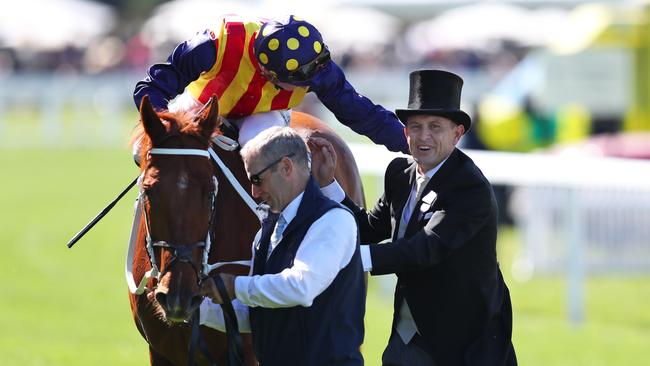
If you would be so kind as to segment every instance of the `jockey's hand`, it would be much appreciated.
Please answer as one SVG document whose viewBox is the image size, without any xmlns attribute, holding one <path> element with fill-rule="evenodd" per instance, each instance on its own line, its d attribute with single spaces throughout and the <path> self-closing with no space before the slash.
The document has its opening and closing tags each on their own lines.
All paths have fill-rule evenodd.
<svg viewBox="0 0 650 366">
<path fill-rule="evenodd" d="M 321 188 L 331 184 L 334 180 L 337 158 L 336 153 L 332 144 L 324 138 L 312 136 L 310 137 L 308 142 L 312 155 L 312 173 Z"/>
<path fill-rule="evenodd" d="M 201 291 L 201 295 L 208 297 L 216 304 L 222 304 L 224 301 L 220 295 L 216 285 L 212 276 L 202 282 Z M 235 298 L 235 291 L 234 284 L 235 276 L 230 274 L 220 273 L 215 276 L 219 276 L 223 281 L 231 301 Z"/>
</svg>

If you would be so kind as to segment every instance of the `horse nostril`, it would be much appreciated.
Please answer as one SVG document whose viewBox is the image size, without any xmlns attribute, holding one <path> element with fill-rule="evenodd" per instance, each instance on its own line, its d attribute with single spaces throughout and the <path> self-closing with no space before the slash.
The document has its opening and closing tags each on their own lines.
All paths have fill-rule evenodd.
<svg viewBox="0 0 650 366">
<path fill-rule="evenodd" d="M 167 310 L 168 309 L 167 298 L 167 294 L 163 292 L 157 292 L 155 295 L 156 300 L 162 307 L 162 308 Z"/>
</svg>

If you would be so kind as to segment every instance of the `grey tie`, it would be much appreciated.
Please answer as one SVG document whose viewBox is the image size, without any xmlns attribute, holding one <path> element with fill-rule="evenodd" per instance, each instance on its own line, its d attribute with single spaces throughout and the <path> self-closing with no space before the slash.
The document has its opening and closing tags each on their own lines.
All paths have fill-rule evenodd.
<svg viewBox="0 0 650 366">
<path fill-rule="evenodd" d="M 416 203 L 420 200 L 424 190 L 428 183 L 430 179 L 429 177 L 425 176 L 418 176 L 416 180 L 417 192 L 415 197 L 416 201 L 415 200 Z"/>
<path fill-rule="evenodd" d="M 270 246 L 269 250 L 267 254 L 267 260 L 273 250 L 277 245 L 281 239 L 282 237 L 283 232 L 285 229 L 287 225 L 287 223 L 283 215 L 280 214 L 280 215 L 277 221 L 274 232 L 271 236 L 270 242 Z"/>
<path fill-rule="evenodd" d="M 400 224 L 397 237 L 399 239 L 403 237 L 405 233 L 409 221 L 414 208 L 422 194 L 423 191 L 427 184 L 429 180 L 428 176 L 420 175 L 416 175 L 416 193 L 414 197 L 411 193 L 403 210 Z"/>
<path fill-rule="evenodd" d="M 404 298 L 400 307 L 398 319 L 396 326 L 396 331 L 404 343 L 404 344 L 408 344 L 418 330 L 409 307 L 405 299 Z M 403 210 L 410 210 L 407 212 L 403 212 L 402 219 L 398 233 L 398 239 L 402 238 L 406 230 L 412 212 L 429 180 L 427 176 L 418 175 L 416 182 L 416 196 L 411 195 L 407 204 Z"/>
</svg>

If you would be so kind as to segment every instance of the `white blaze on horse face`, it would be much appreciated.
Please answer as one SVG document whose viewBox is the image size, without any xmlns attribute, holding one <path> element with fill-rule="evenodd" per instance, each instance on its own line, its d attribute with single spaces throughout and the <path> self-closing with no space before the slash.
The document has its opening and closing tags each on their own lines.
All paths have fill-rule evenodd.
<svg viewBox="0 0 650 366">
<path fill-rule="evenodd" d="M 182 172 L 179 176 L 177 184 L 178 188 L 180 192 L 178 193 L 182 194 L 187 190 L 188 186 L 189 178 L 187 172 Z"/>
</svg>

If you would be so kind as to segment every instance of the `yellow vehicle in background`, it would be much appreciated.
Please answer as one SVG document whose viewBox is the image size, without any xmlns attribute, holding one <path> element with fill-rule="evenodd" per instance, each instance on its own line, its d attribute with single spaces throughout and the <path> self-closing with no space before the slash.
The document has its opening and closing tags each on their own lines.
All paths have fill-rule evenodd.
<svg viewBox="0 0 650 366">
<path fill-rule="evenodd" d="M 558 39 L 543 48 L 530 52 L 496 87 L 477 102 L 477 122 L 476 132 L 480 140 L 488 149 L 507 151 L 528 151 L 556 144 L 583 140 L 592 135 L 621 132 L 650 131 L 650 3 L 637 5 L 589 4 L 577 7 L 571 14 L 568 21 L 558 33 Z M 549 23 L 549 29 L 555 26 Z"/>
</svg>

